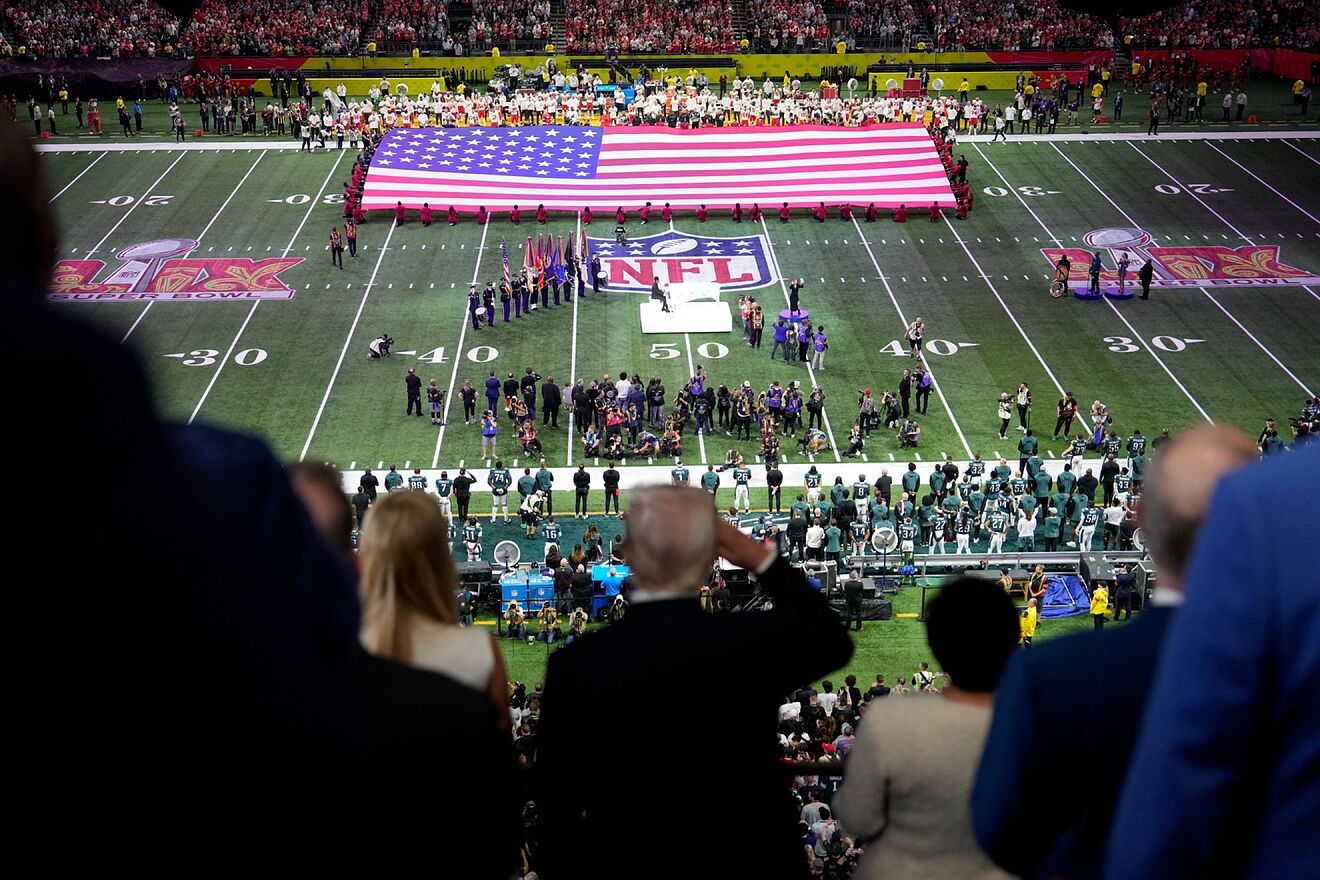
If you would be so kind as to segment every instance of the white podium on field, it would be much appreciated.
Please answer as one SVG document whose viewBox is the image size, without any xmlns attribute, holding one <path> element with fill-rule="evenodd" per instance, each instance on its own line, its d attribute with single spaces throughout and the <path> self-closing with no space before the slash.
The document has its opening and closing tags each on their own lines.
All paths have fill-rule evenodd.
<svg viewBox="0 0 1320 880">
<path fill-rule="evenodd" d="M 704 333 L 726 333 L 732 330 L 733 322 L 729 304 L 720 301 L 721 288 L 717 284 L 706 282 L 672 283 L 667 289 L 671 311 L 663 312 L 660 301 L 649 298 L 640 305 L 642 333 L 647 334 Z"/>
</svg>

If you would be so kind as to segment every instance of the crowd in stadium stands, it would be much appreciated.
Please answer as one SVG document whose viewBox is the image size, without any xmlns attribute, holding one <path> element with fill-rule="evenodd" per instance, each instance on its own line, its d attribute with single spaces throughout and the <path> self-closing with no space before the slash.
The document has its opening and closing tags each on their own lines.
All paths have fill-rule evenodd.
<svg viewBox="0 0 1320 880">
<path fill-rule="evenodd" d="M 936 47 L 945 51 L 960 51 L 976 49 L 1048 51 L 1081 48 L 1112 46 L 1112 36 L 1101 20 L 1069 10 L 1065 13 L 1054 0 L 1037 5 L 1020 4 L 1014 0 L 933 0 L 925 9 L 932 24 Z"/>
<path fill-rule="evenodd" d="M 1309 0 L 1210 0 L 1210 2 L 1186 2 L 1142 17 L 1121 20 L 1124 33 L 1133 35 L 1137 47 L 1224 49 L 1279 45 L 1307 48 L 1320 43 L 1320 6 Z"/>
<path fill-rule="evenodd" d="M 452 34 L 447 4 L 441 0 L 257 0 L 242 4 L 204 0 L 186 27 L 152 0 L 52 0 L 34 6 L 10 5 L 3 12 L 0 57 L 16 54 L 39 57 L 161 57 L 181 53 L 230 56 L 245 55 L 355 54 L 366 50 L 369 41 L 394 48 L 418 43 L 452 54 L 474 54 L 515 41 L 520 49 L 536 49 L 553 39 L 549 0 L 475 0 L 467 30 Z M 729 0 L 654 0 L 650 2 L 565 0 L 564 36 L 568 52 L 603 54 L 611 44 L 624 52 L 677 54 L 733 52 L 743 41 L 751 51 L 792 52 L 824 49 L 840 37 L 854 47 L 899 45 L 926 31 L 940 50 L 1058 50 L 1112 46 L 1114 37 L 1106 24 L 1091 16 L 1066 10 L 1055 0 L 1030 5 L 1008 0 L 847 0 L 843 34 L 833 37 L 822 3 L 785 0 L 748 0 L 744 33 L 735 33 Z M 1227 49 L 1277 45 L 1306 48 L 1320 43 L 1320 6 L 1307 0 L 1189 0 L 1167 10 L 1121 21 L 1121 32 L 1131 37 L 1132 48 Z"/>
<path fill-rule="evenodd" d="M 830 41 L 829 22 L 819 2 L 795 2 L 791 0 L 749 0 L 745 11 L 752 28 L 748 36 L 752 51 L 774 51 L 793 52 L 818 51 L 826 48 Z"/>
<path fill-rule="evenodd" d="M 32 4 L 7 4 L 4 13 L 4 27 L 15 35 L 14 43 L 23 53 L 37 57 L 104 57 L 127 58 L 167 56 L 172 54 L 179 41 L 179 23 L 176 17 L 151 0 L 59 0 L 55 2 Z"/>
<path fill-rule="evenodd" d="M 643 5 L 630 0 L 564 0 L 566 51 L 601 55 L 609 45 L 621 52 L 643 52 L 668 54 L 725 53 L 734 51 L 736 45 L 731 4 L 726 0 L 663 0 L 652 5 Z"/>
<path fill-rule="evenodd" d="M 194 14 L 181 42 L 200 55 L 306 55 L 311 54 L 354 55 L 362 45 L 362 29 L 370 22 L 371 12 L 367 0 L 304 0 L 290 3 L 285 0 L 251 0 L 241 3 L 205 0 Z"/>
<path fill-rule="evenodd" d="M 491 46 L 504 46 L 516 40 L 530 43 L 523 48 L 539 48 L 552 40 L 549 0 L 474 0 L 473 5 L 473 15 L 466 34 L 466 44 L 469 54 L 486 50 Z"/>
<path fill-rule="evenodd" d="M 849 0 L 847 8 L 847 33 L 860 45 L 875 43 L 890 45 L 905 42 L 907 37 L 922 25 L 922 21 L 912 3 L 907 0 Z"/>
<path fill-rule="evenodd" d="M 449 38 L 450 34 L 447 4 L 436 0 L 379 0 L 376 4 L 376 21 L 378 26 L 375 35 L 377 43 L 409 43 L 416 42 L 437 43 Z"/>
</svg>

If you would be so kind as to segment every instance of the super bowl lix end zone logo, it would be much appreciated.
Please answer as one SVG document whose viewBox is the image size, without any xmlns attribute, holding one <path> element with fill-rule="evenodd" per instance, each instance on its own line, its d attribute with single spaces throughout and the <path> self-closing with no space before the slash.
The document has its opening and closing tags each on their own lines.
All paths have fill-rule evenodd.
<svg viewBox="0 0 1320 880">
<path fill-rule="evenodd" d="M 602 285 L 606 290 L 647 292 L 657 280 L 663 285 L 699 282 L 718 285 L 721 291 L 742 291 L 765 287 L 778 281 L 769 264 L 767 247 L 763 236 L 725 237 L 704 236 L 671 230 L 657 234 L 627 239 L 624 245 L 612 239 L 589 239 L 591 251 L 601 262 Z"/>
<path fill-rule="evenodd" d="M 186 258 L 199 245 L 196 240 L 179 238 L 148 241 L 129 246 L 115 254 L 121 264 L 99 282 L 95 280 L 105 267 L 105 261 L 92 259 L 61 260 L 53 271 L 50 299 L 54 301 L 79 302 L 155 301 L 201 301 L 291 299 L 295 293 L 280 277 L 281 273 L 303 262 L 302 257 L 284 257 L 254 260 L 245 258 Z"/>
<path fill-rule="evenodd" d="M 1053 267 L 1064 254 L 1072 264 L 1069 287 L 1086 287 L 1089 283 L 1088 269 L 1094 251 L 1101 251 L 1102 263 L 1115 268 L 1124 252 L 1131 258 L 1126 280 L 1132 284 L 1145 260 L 1151 258 L 1153 266 L 1152 288 L 1254 287 L 1320 284 L 1320 275 L 1280 262 L 1280 245 L 1251 244 L 1242 246 L 1154 244 L 1154 237 L 1143 230 L 1129 227 L 1096 229 L 1084 235 L 1083 240 L 1091 250 L 1079 248 L 1043 248 L 1042 252 Z M 1101 284 L 1118 283 L 1116 269 L 1103 268 L 1100 277 Z"/>
</svg>

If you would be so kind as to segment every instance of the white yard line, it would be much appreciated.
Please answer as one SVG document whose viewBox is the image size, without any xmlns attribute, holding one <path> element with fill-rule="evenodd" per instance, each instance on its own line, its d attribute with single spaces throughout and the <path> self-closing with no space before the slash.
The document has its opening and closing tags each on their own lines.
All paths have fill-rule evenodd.
<svg viewBox="0 0 1320 880">
<path fill-rule="evenodd" d="M 685 333 L 684 337 L 690 377 L 695 376 L 696 372 L 690 341 L 690 335 Z M 708 464 L 706 449 L 704 439 L 705 435 L 701 433 L 696 434 L 698 440 L 700 451 L 700 459 L 702 464 Z"/>
<path fill-rule="evenodd" d="M 1317 159 L 1294 145 L 1284 140 L 1284 145 L 1287 146 L 1300 154 L 1304 157 L 1316 164 L 1320 165 L 1320 159 Z"/>
<path fill-rule="evenodd" d="M 761 222 L 764 236 L 772 269 L 778 277 L 786 305 L 790 302 L 787 284 L 778 260 L 764 215 L 762 215 Z M 841 462 L 842 458 L 833 434 L 830 420 L 827 412 L 822 410 L 823 422 L 836 462 Z M 819 387 L 810 359 L 805 363 L 813 387 Z M 809 358 L 812 353 L 809 348 Z"/>
<path fill-rule="evenodd" d="M 576 370 L 577 340 L 579 316 L 579 301 L 582 297 L 575 291 L 573 306 L 570 371 L 568 384 L 569 392 L 568 399 L 561 402 L 567 405 L 567 465 L 571 468 L 573 464 L 573 455 L 575 438 L 574 425 L 574 408 L 572 404 L 572 394 L 576 384 Z M 577 248 L 581 241 L 581 215 L 579 214 L 576 221 L 574 247 Z M 582 272 L 589 269 L 586 263 L 584 254 L 579 254 L 579 262 L 577 278 L 581 277 Z M 585 292 L 586 282 L 584 278 L 580 291 Z"/>
<path fill-rule="evenodd" d="M 53 202 L 61 196 L 75 184 L 98 163 L 105 157 L 106 153 L 101 153 L 96 159 L 85 168 L 63 188 L 48 200 L 48 204 Z"/>
<path fill-rule="evenodd" d="M 1223 151 L 1212 142 L 1206 142 L 1208 146 L 1238 167 L 1272 192 L 1309 218 L 1312 222 L 1320 224 L 1316 217 L 1236 160 Z"/>
<path fill-rule="evenodd" d="M 209 382 L 188 420 L 189 425 L 196 419 L 224 368 L 232 357 L 235 349 L 262 300 L 256 300 L 252 306 L 229 346 L 223 359 L 219 361 Z M 287 258 L 314 208 L 318 206 L 343 154 L 341 154 L 331 166 L 316 197 L 308 204 L 308 208 L 281 255 L 281 258 Z"/>
<path fill-rule="evenodd" d="M 1064 389 L 1018 320 L 999 293 L 990 277 L 984 270 L 971 252 L 961 234 L 949 218 L 947 209 L 943 214 L 943 219 L 948 226 L 953 238 L 960 245 L 982 279 L 1016 328 L 1042 367 L 1061 395 L 1065 393 Z"/>
<path fill-rule="evenodd" d="M 335 367 L 317 411 L 315 418 L 299 457 L 300 462 L 305 459 L 334 385 L 370 294 L 374 286 L 376 277 L 397 225 L 391 219 L 389 231 L 381 247 L 379 255 L 352 323 L 349 329 Z"/>
<path fill-rule="evenodd" d="M 853 222 L 859 237 L 866 250 L 875 269 L 905 329 L 909 323 L 893 292 L 888 279 L 880 267 L 864 231 L 854 215 Z M 934 372 L 923 353 L 921 360 L 931 377 L 936 391 L 954 427 L 959 439 L 962 443 L 969 459 L 973 457 L 973 452 L 959 424 Z"/>
<path fill-rule="evenodd" d="M 1213 420 L 1185 386 L 1172 371 L 1143 336 L 1108 297 L 1101 296 L 1105 303 L 1142 345 L 1166 374 L 1184 394 L 1201 415 L 1209 422 Z M 1008 190 L 1013 193 L 1045 232 L 1048 237 L 1057 240 L 1053 233 L 1023 198 L 1020 192 L 1012 187 L 1002 173 L 984 154 L 978 147 L 977 152 L 1000 179 Z M 1094 186 L 1094 182 L 1065 156 L 1065 160 Z M 1131 218 L 1127 218 L 1129 223 L 1133 222 Z"/>
<path fill-rule="evenodd" d="M 224 202 L 196 238 L 199 243 L 209 231 L 264 157 L 264 153 L 258 155 L 257 159 L 236 185 Z M 140 324 L 152 307 L 154 300 L 147 303 L 143 310 L 122 338 L 121 343 L 125 342 Z M 138 202 L 134 202 L 133 208 L 137 206 Z"/>
<path fill-rule="evenodd" d="M 1200 288 L 1201 292 L 1253 342 L 1268 357 L 1300 387 L 1314 398 L 1314 393 L 1263 342 L 1252 333 L 1213 295 L 1206 288 Z M 1214 215 L 1230 229 L 1245 241 L 1251 242 L 1250 238 L 1243 234 L 1235 226 L 1164 168 L 1134 146 L 1133 149 L 1140 154 L 1154 167 Z M 1124 211 L 1079 168 L 1060 151 L 1059 151 L 1070 164 L 1135 227 L 1139 228 L 1129 215 Z"/>
<path fill-rule="evenodd" d="M 449 419 L 449 413 L 459 368 L 463 357 L 463 347 L 467 327 L 471 320 L 471 314 L 465 306 L 462 312 L 460 335 L 453 359 L 454 364 L 447 390 L 444 409 L 433 455 L 432 467 L 438 467 L 440 452 Z M 480 273 L 482 257 L 485 249 L 485 243 L 490 223 L 482 226 L 482 233 L 477 252 L 471 283 L 476 285 Z M 467 293 L 460 294 L 466 299 Z"/>
</svg>

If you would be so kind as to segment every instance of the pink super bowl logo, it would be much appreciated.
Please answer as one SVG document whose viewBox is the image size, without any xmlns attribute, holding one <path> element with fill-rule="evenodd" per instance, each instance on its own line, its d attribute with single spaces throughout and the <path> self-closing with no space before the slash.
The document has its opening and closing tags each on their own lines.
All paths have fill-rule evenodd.
<svg viewBox="0 0 1320 880">
<path fill-rule="evenodd" d="M 52 301 L 77 302 L 203 301 L 281 299 L 291 299 L 295 291 L 279 278 L 282 273 L 304 261 L 302 257 L 282 257 L 254 260 L 246 258 L 186 258 L 199 245 L 195 239 L 171 238 L 143 242 L 126 247 L 116 255 L 121 264 L 99 282 L 95 280 L 106 267 L 105 261 L 92 259 L 62 259 L 53 270 L 50 297 Z"/>
</svg>

